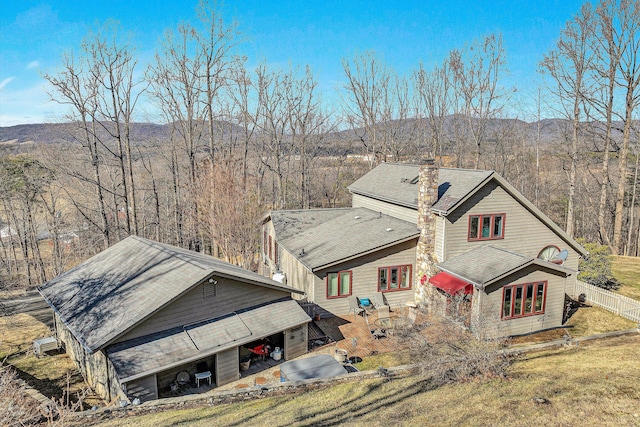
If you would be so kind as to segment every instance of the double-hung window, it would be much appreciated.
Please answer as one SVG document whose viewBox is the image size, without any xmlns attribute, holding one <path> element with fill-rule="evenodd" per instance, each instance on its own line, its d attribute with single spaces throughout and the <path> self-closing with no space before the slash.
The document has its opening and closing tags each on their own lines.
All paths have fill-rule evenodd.
<svg viewBox="0 0 640 427">
<path fill-rule="evenodd" d="M 502 318 L 507 319 L 515 318 L 539 314 L 543 314 L 545 309 L 546 289 L 547 285 L 546 281 L 537 282 L 506 286 L 503 289 Z"/>
<path fill-rule="evenodd" d="M 491 240 L 504 238 L 505 214 L 495 214 L 473 215 L 469 215 L 469 222 L 468 239 L 469 241 L 478 240 Z"/>
<path fill-rule="evenodd" d="M 411 289 L 411 265 L 404 265 L 400 266 L 378 268 L 378 291 L 382 292 Z"/>
<path fill-rule="evenodd" d="M 326 277 L 327 293 L 327 298 L 334 298 L 345 297 L 351 295 L 352 281 L 352 272 L 348 270 L 332 273 L 328 273 Z"/>
</svg>

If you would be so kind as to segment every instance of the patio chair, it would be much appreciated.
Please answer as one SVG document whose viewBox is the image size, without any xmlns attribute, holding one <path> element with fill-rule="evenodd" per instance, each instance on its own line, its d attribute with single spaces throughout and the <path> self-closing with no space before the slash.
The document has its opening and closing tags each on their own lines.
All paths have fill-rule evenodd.
<svg viewBox="0 0 640 427">
<path fill-rule="evenodd" d="M 390 312 L 389 307 L 385 305 L 378 308 L 377 313 L 379 321 L 381 319 L 389 319 L 390 317 Z"/>
<path fill-rule="evenodd" d="M 374 295 L 373 299 L 373 303 L 376 309 L 380 309 L 380 307 L 385 307 L 389 308 L 389 305 L 385 300 L 383 293 L 379 292 L 378 292 Z"/>
<path fill-rule="evenodd" d="M 348 314 L 350 314 L 352 310 L 354 313 L 354 322 L 355 322 L 357 315 L 366 311 L 361 307 L 359 303 L 358 298 L 355 296 L 351 296 L 349 297 L 348 298 L 349 306 L 349 310 Z"/>
</svg>

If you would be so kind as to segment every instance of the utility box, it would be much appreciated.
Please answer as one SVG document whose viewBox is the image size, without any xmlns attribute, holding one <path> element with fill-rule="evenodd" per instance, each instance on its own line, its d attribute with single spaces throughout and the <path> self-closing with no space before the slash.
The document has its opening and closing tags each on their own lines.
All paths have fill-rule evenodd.
<svg viewBox="0 0 640 427">
<path fill-rule="evenodd" d="M 38 357 L 46 352 L 56 350 L 58 349 L 58 343 L 56 337 L 48 337 L 35 340 L 33 345 L 35 353 Z"/>
</svg>

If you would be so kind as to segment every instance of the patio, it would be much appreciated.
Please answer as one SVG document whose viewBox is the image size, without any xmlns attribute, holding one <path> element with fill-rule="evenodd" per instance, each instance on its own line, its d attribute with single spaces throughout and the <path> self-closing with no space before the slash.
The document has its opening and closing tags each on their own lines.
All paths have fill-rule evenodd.
<svg viewBox="0 0 640 427">
<path fill-rule="evenodd" d="M 333 348 L 339 348 L 347 350 L 350 356 L 364 357 L 375 354 L 401 350 L 408 347 L 406 341 L 402 339 L 397 331 L 390 330 L 378 322 L 378 313 L 374 310 L 371 314 L 355 316 L 352 314 L 329 317 L 314 322 L 333 341 L 328 345 Z M 392 323 L 397 319 L 405 319 L 408 313 L 409 307 L 400 307 L 389 312 Z M 372 333 L 377 330 L 384 330 L 384 335 L 376 339 Z M 421 315 L 415 323 L 424 321 Z M 320 349 L 312 349 L 315 351 Z"/>
<path fill-rule="evenodd" d="M 386 332 L 385 336 L 376 339 L 371 332 L 379 328 L 376 324 L 378 317 L 375 310 L 365 317 L 361 315 L 356 316 L 352 314 L 331 316 L 315 320 L 309 324 L 309 332 L 310 352 L 297 359 L 323 354 L 335 355 L 337 349 L 347 350 L 347 357 L 358 357 L 363 358 L 382 353 L 395 352 L 408 348 L 408 344 L 401 334 Z M 242 378 L 235 382 L 216 388 L 215 391 L 252 387 L 256 385 L 266 385 L 280 382 L 280 373 L 278 365 L 250 375 L 243 374 Z M 409 307 L 397 307 L 390 312 L 390 319 L 405 319 L 408 313 Z M 415 324 L 420 324 L 426 322 L 426 316 L 419 312 Z"/>
</svg>

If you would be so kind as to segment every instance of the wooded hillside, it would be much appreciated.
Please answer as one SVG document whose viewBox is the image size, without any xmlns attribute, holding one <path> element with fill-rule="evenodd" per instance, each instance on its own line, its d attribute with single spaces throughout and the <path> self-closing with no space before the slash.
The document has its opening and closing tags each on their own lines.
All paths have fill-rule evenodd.
<svg viewBox="0 0 640 427">
<path fill-rule="evenodd" d="M 529 124 L 517 118 L 532 115 L 520 110 L 516 88 L 502 86 L 508 60 L 500 34 L 491 34 L 453 51 L 431 70 L 418 63 L 409 75 L 399 75 L 371 51 L 343 59 L 344 80 L 338 99 L 326 102 L 309 67 L 274 68 L 263 62 L 254 69 L 247 68 L 248 59 L 235 53 L 240 40 L 238 25 L 225 23 L 209 2 L 202 2 L 193 21 L 167 31 L 154 60 L 142 70 L 131 41 L 120 39 L 117 24 L 108 23 L 87 35 L 81 53 L 65 55 L 57 69 L 43 76 L 53 88 L 51 99 L 68 107 L 68 115 L 58 124 L 23 125 L 0 129 L 0 280 L 2 287 L 38 285 L 128 235 L 133 234 L 216 255 L 248 268 L 255 268 L 260 216 L 269 210 L 345 206 L 351 202 L 345 187 L 381 161 L 418 163 L 430 157 L 442 166 L 496 170 L 571 235 L 607 244 L 613 253 L 639 255 L 638 168 L 640 149 L 637 106 L 640 100 L 638 56 L 640 45 L 640 5 L 630 0 L 609 0 L 593 5 L 586 3 L 559 35 L 557 46 L 539 61 L 548 85 L 537 94 L 537 118 Z M 152 106 L 153 124 L 136 123 L 141 100 Z"/>
</svg>

